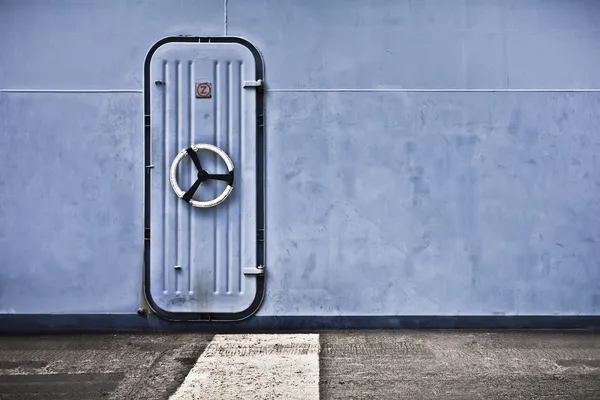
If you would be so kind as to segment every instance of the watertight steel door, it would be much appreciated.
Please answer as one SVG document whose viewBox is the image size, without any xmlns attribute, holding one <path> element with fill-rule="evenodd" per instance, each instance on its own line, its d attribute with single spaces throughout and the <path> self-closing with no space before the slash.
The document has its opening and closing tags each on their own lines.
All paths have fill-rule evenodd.
<svg viewBox="0 0 600 400">
<path fill-rule="evenodd" d="M 238 320 L 253 314 L 261 303 L 264 289 L 264 271 L 262 259 L 264 254 L 263 171 L 262 59 L 254 47 L 244 40 L 236 38 L 203 38 L 179 37 L 166 39 L 156 44 L 147 56 L 145 70 L 146 166 L 146 223 L 145 296 L 152 309 L 165 318 L 181 320 Z"/>
</svg>

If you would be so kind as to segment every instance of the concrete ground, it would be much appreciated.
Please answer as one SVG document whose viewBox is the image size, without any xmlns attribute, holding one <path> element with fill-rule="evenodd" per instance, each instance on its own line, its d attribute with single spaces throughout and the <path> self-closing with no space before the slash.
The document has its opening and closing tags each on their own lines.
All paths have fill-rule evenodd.
<svg viewBox="0 0 600 400">
<path fill-rule="evenodd" d="M 357 331 L 299 335 L 233 335 L 163 334 L 0 337 L 0 399 L 229 399 L 242 398 L 265 399 L 584 399 L 600 399 L 600 335 L 588 333 L 542 332 L 478 332 Z"/>
</svg>

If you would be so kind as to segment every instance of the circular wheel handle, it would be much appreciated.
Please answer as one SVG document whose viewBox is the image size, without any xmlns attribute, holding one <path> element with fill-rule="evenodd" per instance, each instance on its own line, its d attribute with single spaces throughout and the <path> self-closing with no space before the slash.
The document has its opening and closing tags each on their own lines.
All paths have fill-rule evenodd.
<svg viewBox="0 0 600 400">
<path fill-rule="evenodd" d="M 214 145 L 206 144 L 195 144 L 188 148 L 183 150 L 176 156 L 171 165 L 170 172 L 170 183 L 177 196 L 190 203 L 193 207 L 204 208 L 213 207 L 223 202 L 229 195 L 232 192 L 234 180 L 234 166 L 232 161 L 228 155 L 222 150 Z M 198 171 L 197 179 L 190 189 L 185 192 L 181 189 L 177 181 L 176 176 L 177 169 L 179 164 L 185 156 L 190 156 Z M 226 174 L 211 174 L 206 171 L 202 167 L 197 151 L 202 149 L 212 151 L 221 157 L 226 164 L 229 172 Z M 201 184 L 208 180 L 218 180 L 227 182 L 227 186 L 223 193 L 215 199 L 208 201 L 198 201 L 191 199 Z"/>
</svg>

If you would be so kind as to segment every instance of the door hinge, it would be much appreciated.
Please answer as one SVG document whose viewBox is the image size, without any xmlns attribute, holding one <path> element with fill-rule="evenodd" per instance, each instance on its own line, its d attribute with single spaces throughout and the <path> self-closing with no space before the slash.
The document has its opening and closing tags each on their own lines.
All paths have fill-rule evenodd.
<svg viewBox="0 0 600 400">
<path fill-rule="evenodd" d="M 264 266 L 260 265 L 256 267 L 247 267 L 243 269 L 243 274 L 246 275 L 264 275 Z"/>
<path fill-rule="evenodd" d="M 243 83 L 243 87 L 246 88 L 252 88 L 250 87 L 260 88 L 264 86 L 264 84 L 263 80 L 259 79 L 260 80 L 252 81 L 244 81 Z"/>
</svg>

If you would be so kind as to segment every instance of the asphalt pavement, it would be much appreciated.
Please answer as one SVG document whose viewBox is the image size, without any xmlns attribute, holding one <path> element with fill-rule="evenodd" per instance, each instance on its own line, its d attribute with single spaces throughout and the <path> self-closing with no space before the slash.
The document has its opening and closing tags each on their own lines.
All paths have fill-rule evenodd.
<svg viewBox="0 0 600 400">
<path fill-rule="evenodd" d="M 353 331 L 298 335 L 232 335 L 158 334 L 50 336 L 0 336 L 0 399 L 178 399 L 402 399 L 600 399 L 600 335 L 582 332 L 485 332 L 429 331 Z"/>
<path fill-rule="evenodd" d="M 440 332 L 367 332 L 369 333 L 331 334 L 321 335 L 320 372 L 320 391 L 322 399 L 454 399 L 458 400 L 479 399 L 600 399 L 600 335 L 567 333 L 494 333 Z"/>
</svg>

